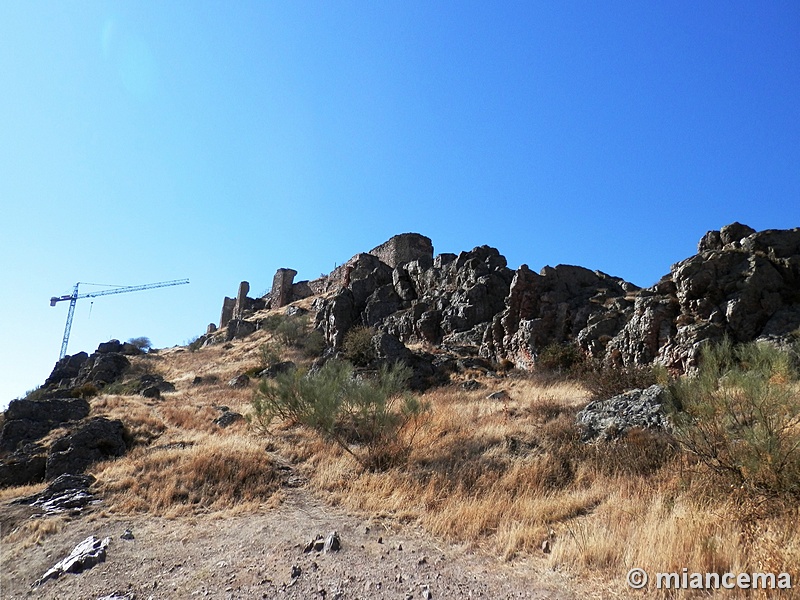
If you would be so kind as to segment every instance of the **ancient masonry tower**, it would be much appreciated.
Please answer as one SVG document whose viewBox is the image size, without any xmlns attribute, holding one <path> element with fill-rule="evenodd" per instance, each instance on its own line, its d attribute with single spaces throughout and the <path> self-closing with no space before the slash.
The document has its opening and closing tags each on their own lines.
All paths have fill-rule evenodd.
<svg viewBox="0 0 800 600">
<path fill-rule="evenodd" d="M 248 281 L 241 282 L 236 298 L 224 297 L 219 326 L 224 328 L 233 320 L 241 319 L 244 311 L 261 308 L 280 308 L 300 299 L 326 292 L 346 284 L 349 273 L 360 255 L 356 255 L 327 275 L 314 280 L 294 282 L 297 271 L 287 268 L 279 268 L 274 276 L 271 292 L 261 299 L 255 300 L 247 297 L 250 287 Z M 433 245 L 428 237 L 415 233 L 405 233 L 397 235 L 366 253 L 375 257 L 392 268 L 420 259 L 433 259 Z M 209 332 L 217 328 L 210 325 Z"/>
</svg>

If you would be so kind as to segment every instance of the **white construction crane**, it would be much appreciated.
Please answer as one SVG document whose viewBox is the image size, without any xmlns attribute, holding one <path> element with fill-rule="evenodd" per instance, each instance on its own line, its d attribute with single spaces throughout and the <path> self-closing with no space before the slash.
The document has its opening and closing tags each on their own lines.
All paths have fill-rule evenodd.
<svg viewBox="0 0 800 600">
<path fill-rule="evenodd" d="M 57 302 L 70 300 L 70 303 L 60 353 L 59 360 L 63 358 L 66 354 L 76 303 L 78 299 L 138 291 L 162 287 L 181 285 L 190 283 L 188 279 L 183 279 L 133 286 L 121 286 L 113 289 L 79 294 L 79 286 L 81 282 L 75 284 L 72 294 L 60 296 L 55 296 L 50 298 L 50 305 L 55 306 Z M 88 284 L 84 282 L 84 285 L 98 285 L 96 284 Z"/>
</svg>

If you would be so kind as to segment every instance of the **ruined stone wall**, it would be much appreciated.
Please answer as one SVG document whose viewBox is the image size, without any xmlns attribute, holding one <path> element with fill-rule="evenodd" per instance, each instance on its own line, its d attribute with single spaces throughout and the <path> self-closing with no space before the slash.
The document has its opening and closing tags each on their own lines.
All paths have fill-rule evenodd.
<svg viewBox="0 0 800 600">
<path fill-rule="evenodd" d="M 433 248 L 432 241 L 428 237 L 415 233 L 398 234 L 382 244 L 368 252 L 392 268 L 403 265 L 409 262 L 417 260 L 433 260 Z"/>
<path fill-rule="evenodd" d="M 226 327 L 233 317 L 234 309 L 236 302 L 236 298 L 224 297 L 223 302 L 220 319 L 219 327 L 221 328 Z"/>
<path fill-rule="evenodd" d="M 294 269 L 281 268 L 277 270 L 273 280 L 272 290 L 270 294 L 272 304 L 272 308 L 280 308 L 289 304 L 294 300 L 293 280 L 297 273 Z"/>
</svg>

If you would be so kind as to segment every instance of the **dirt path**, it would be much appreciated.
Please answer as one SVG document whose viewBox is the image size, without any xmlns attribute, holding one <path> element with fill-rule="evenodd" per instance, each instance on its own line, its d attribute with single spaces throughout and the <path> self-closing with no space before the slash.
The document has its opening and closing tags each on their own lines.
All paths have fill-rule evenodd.
<svg viewBox="0 0 800 600">
<path fill-rule="evenodd" d="M 24 559 L 10 560 L 16 551 L 0 541 L 0 599 L 33 598 L 60 600 L 93 600 L 116 593 L 119 597 L 140 600 L 204 598 L 237 599 L 269 598 L 338 600 L 363 599 L 525 598 L 563 600 L 576 597 L 561 574 L 541 572 L 531 563 L 510 565 L 439 542 L 417 528 L 356 516 L 321 502 L 304 489 L 290 489 L 281 505 L 258 514 L 220 518 L 212 516 L 170 519 L 147 516 L 125 517 L 83 515 L 47 537 L 46 542 L 23 551 Z M 82 540 L 91 535 L 111 538 L 106 561 L 79 575 L 65 575 L 32 591 L 31 584 Z M 339 533 L 342 547 L 337 553 L 302 552 L 306 541 L 317 534 L 325 535 L 334 530 Z M 126 529 L 131 529 L 136 539 L 126 541 L 119 538 Z M 293 566 L 299 568 L 299 576 L 292 577 Z"/>
</svg>

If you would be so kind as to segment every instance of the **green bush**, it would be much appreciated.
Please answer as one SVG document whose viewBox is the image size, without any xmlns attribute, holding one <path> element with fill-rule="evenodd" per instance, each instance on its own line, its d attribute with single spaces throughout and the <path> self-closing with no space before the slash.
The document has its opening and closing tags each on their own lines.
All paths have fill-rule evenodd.
<svg viewBox="0 0 800 600">
<path fill-rule="evenodd" d="M 188 340 L 185 345 L 187 346 L 190 352 L 195 352 L 200 349 L 202 345 L 205 341 L 205 337 L 201 336 L 195 336 Z"/>
<path fill-rule="evenodd" d="M 375 334 L 375 330 L 371 327 L 357 326 L 352 328 L 346 333 L 343 343 L 343 353 L 355 366 L 368 366 L 375 358 L 375 353 L 372 344 L 372 339 Z"/>
<path fill-rule="evenodd" d="M 279 314 L 271 314 L 260 321 L 260 327 L 267 332 L 274 333 L 285 317 L 285 315 Z"/>
<path fill-rule="evenodd" d="M 541 368 L 553 371 L 562 372 L 568 371 L 583 360 L 583 355 L 577 346 L 573 343 L 566 342 L 564 343 L 552 343 L 544 347 L 540 352 L 537 358 L 536 365 Z"/>
<path fill-rule="evenodd" d="M 385 469 L 406 458 L 411 448 L 414 430 L 426 408 L 417 398 L 404 391 L 411 372 L 407 367 L 396 365 L 382 368 L 374 379 L 354 376 L 352 364 L 342 361 L 330 360 L 317 371 L 312 373 L 296 370 L 281 374 L 274 380 L 265 380 L 260 383 L 252 401 L 253 411 L 251 421 L 265 431 L 276 418 L 300 424 L 314 429 L 339 445 L 350 454 L 365 468 L 372 470 Z M 402 436 L 402 432 L 410 427 L 412 435 Z"/>
<path fill-rule="evenodd" d="M 260 370 L 264 370 L 273 364 L 280 362 L 281 358 L 280 349 L 278 345 L 273 342 L 271 343 L 265 343 L 260 346 L 259 349 Z"/>
<path fill-rule="evenodd" d="M 766 495 L 785 494 L 800 496 L 800 395 L 797 376 L 788 353 L 766 343 L 753 343 L 734 346 L 728 339 L 717 345 L 709 345 L 702 350 L 699 370 L 694 376 L 682 378 L 671 385 L 671 393 L 683 411 L 676 414 L 676 437 L 684 448 L 728 482 L 744 490 Z"/>
<path fill-rule="evenodd" d="M 71 397 L 76 398 L 80 398 L 87 399 L 96 396 L 99 392 L 98 388 L 92 383 L 86 383 L 82 385 L 74 388 L 70 392 Z"/>
<path fill-rule="evenodd" d="M 300 349 L 308 356 L 318 356 L 322 354 L 326 346 L 323 334 L 317 330 L 310 328 L 308 315 L 293 316 L 282 314 L 273 314 L 261 320 L 261 328 L 273 334 L 275 340 L 283 346 Z"/>
<path fill-rule="evenodd" d="M 317 329 L 313 329 L 307 333 L 305 338 L 303 341 L 303 350 L 305 355 L 311 357 L 317 357 L 322 355 L 325 350 L 327 345 L 323 333 Z"/>
<path fill-rule="evenodd" d="M 607 399 L 633 389 L 644 389 L 656 383 L 666 383 L 666 377 L 663 368 L 649 365 L 632 365 L 620 367 L 606 365 L 599 361 L 590 361 L 574 371 L 583 384 L 590 392 L 595 399 Z"/>
<path fill-rule="evenodd" d="M 134 338 L 130 338 L 127 342 L 133 345 L 141 351 L 146 352 L 152 347 L 152 343 L 150 339 L 144 336 Z"/>
</svg>

